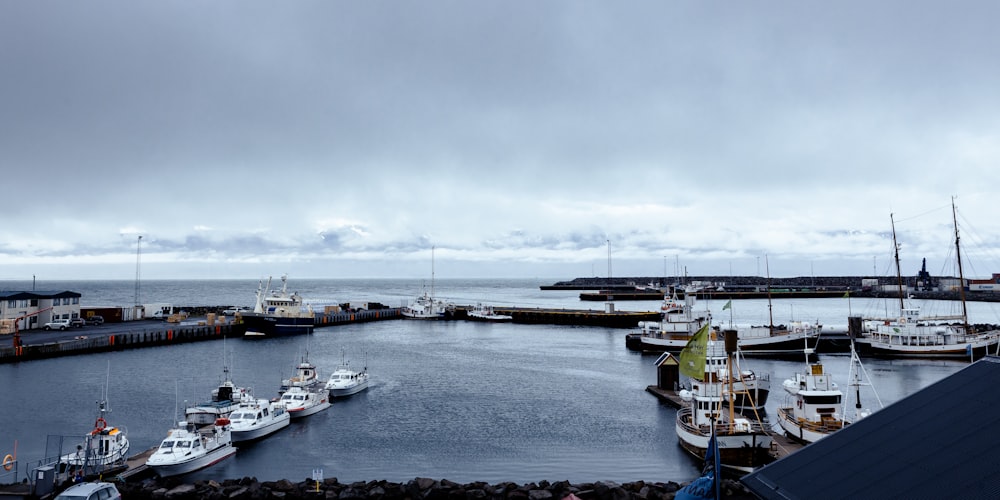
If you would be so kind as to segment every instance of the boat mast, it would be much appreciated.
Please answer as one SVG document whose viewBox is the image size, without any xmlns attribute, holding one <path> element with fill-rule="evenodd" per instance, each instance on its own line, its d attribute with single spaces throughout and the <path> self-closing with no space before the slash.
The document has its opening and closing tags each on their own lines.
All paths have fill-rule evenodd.
<svg viewBox="0 0 1000 500">
<path fill-rule="evenodd" d="M 890 216 L 892 231 L 895 263 L 897 275 L 897 282 L 900 310 L 900 314 L 903 315 L 904 303 L 904 296 L 903 285 L 900 268 L 899 247 L 896 237 L 893 214 L 890 212 Z"/>
<path fill-rule="evenodd" d="M 952 197 L 952 202 L 953 220 L 955 236 L 955 243 L 957 262 L 959 274 L 959 293 L 962 306 L 963 326 L 966 332 L 969 333 L 969 328 L 967 316 L 967 307 L 964 290 L 964 279 L 959 242 L 960 240 L 957 221 L 956 209 L 954 201 L 954 197 Z"/>
<path fill-rule="evenodd" d="M 432 313 L 433 311 L 434 286 L 435 275 L 434 264 L 434 256 L 435 246 L 432 245 L 432 270 L 431 291 L 431 295 Z"/>
<path fill-rule="evenodd" d="M 774 329 L 772 308 L 770 279 L 769 270 L 769 266 L 767 256 L 765 253 L 765 268 L 767 276 L 766 284 L 767 288 L 768 305 L 769 319 L 769 334 L 772 335 L 774 334 Z"/>
</svg>

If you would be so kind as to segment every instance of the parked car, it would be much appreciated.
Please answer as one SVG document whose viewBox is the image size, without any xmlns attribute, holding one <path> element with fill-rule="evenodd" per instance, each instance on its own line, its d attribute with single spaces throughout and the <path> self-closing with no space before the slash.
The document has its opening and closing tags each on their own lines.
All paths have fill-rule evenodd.
<svg viewBox="0 0 1000 500">
<path fill-rule="evenodd" d="M 86 319 L 86 323 L 89 325 L 101 325 L 105 322 L 103 317 L 98 315 L 93 315 L 95 316 L 91 316 Z"/>
<path fill-rule="evenodd" d="M 76 484 L 65 490 L 55 497 L 55 500 L 121 500 L 121 495 L 117 488 L 113 483 L 103 482 L 87 482 Z"/>
<path fill-rule="evenodd" d="M 68 319 L 59 319 L 48 322 L 43 325 L 43 330 L 65 330 L 71 327 L 70 320 Z"/>
<path fill-rule="evenodd" d="M 72 318 L 70 321 L 70 325 L 77 328 L 81 328 L 81 327 L 85 326 L 86 322 L 83 318 L 77 317 L 76 318 Z"/>
<path fill-rule="evenodd" d="M 241 314 L 252 310 L 248 307 L 239 306 L 237 307 L 231 307 L 224 310 L 223 313 L 226 316 L 233 316 L 237 314 Z"/>
</svg>

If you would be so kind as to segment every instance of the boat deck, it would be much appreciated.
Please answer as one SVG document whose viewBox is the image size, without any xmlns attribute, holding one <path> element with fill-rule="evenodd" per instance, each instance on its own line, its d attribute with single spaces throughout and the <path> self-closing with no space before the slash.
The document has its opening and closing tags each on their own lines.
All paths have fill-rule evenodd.
<svg viewBox="0 0 1000 500">
<path fill-rule="evenodd" d="M 125 481 L 132 479 L 137 479 L 145 476 L 151 472 L 146 463 L 147 459 L 156 451 L 157 447 L 154 447 L 137 454 L 130 457 L 126 460 L 126 470 L 118 475 L 118 479 Z"/>
</svg>

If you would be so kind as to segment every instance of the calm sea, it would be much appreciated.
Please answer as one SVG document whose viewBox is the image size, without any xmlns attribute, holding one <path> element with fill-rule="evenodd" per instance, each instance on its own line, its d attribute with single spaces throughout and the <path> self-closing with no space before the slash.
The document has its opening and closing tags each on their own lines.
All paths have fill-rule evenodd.
<svg viewBox="0 0 1000 500">
<path fill-rule="evenodd" d="M 346 356 L 355 368 L 366 363 L 374 379 L 370 388 L 259 442 L 242 446 L 233 458 L 188 476 L 193 479 L 256 477 L 263 480 L 308 478 L 316 468 L 343 481 L 386 479 L 401 482 L 420 476 L 461 481 L 687 481 L 697 476 L 699 463 L 680 450 L 674 430 L 675 411 L 643 390 L 656 382 L 655 357 L 626 350 L 623 330 L 591 327 L 403 321 L 399 320 L 321 328 L 314 335 L 249 342 L 237 339 L 0 365 L 0 455 L 13 451 L 16 442 L 18 458 L 25 463 L 45 457 L 47 435 L 80 436 L 92 427 L 97 401 L 107 386 L 111 424 L 127 427 L 134 453 L 157 445 L 186 404 L 204 400 L 221 380 L 227 359 L 235 383 L 252 387 L 259 397 L 275 397 L 281 380 L 291 375 L 294 365 L 305 355 L 326 375 Z M 541 291 L 536 280 L 437 280 L 434 295 L 465 305 L 480 302 L 511 306 L 604 309 L 604 303 L 580 302 L 577 292 Z M 288 287 L 316 305 L 363 301 L 400 306 L 431 285 L 420 280 L 291 280 Z M 139 302 L 184 305 L 251 305 L 257 280 L 143 282 Z M 961 362 L 864 360 L 880 399 L 889 404 L 964 367 Z M 792 319 L 845 325 L 848 313 L 878 315 L 883 303 L 853 299 L 801 299 L 776 302 L 770 310 L 776 324 Z M 83 293 L 83 306 L 129 305 L 135 301 L 135 282 L 37 282 L 37 290 L 71 290 Z M 747 300 L 723 311 L 721 302 L 708 303 L 719 323 L 760 324 L 768 323 L 768 301 Z M 794 361 L 750 360 L 751 369 L 771 376 L 775 388 L 768 406 L 771 415 L 783 399 L 779 383 L 804 366 Z M 821 358 L 833 375 L 846 380 L 848 357 L 832 355 Z M 973 321 L 998 323 L 991 304 L 971 304 Z M 618 302 L 618 310 L 658 310 L 658 302 Z M 30 289 L 31 283 L 3 282 L 5 289 Z M 953 303 L 926 303 L 926 310 L 953 308 Z M 862 392 L 865 407 L 876 407 L 873 394 Z"/>
</svg>

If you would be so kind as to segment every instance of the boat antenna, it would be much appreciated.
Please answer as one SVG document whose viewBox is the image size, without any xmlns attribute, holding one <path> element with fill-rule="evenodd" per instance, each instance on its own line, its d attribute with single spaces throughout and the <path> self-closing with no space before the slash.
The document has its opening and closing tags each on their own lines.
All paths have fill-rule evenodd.
<svg viewBox="0 0 1000 500">
<path fill-rule="evenodd" d="M 142 235 L 139 235 L 137 241 L 136 273 L 135 292 L 134 303 L 135 307 L 140 305 L 140 268 L 141 246 Z"/>
</svg>

